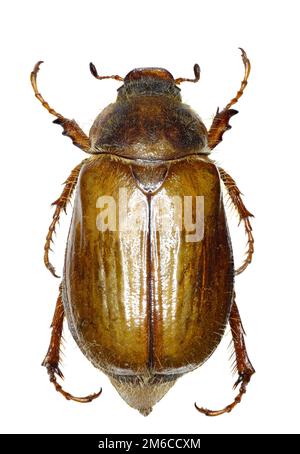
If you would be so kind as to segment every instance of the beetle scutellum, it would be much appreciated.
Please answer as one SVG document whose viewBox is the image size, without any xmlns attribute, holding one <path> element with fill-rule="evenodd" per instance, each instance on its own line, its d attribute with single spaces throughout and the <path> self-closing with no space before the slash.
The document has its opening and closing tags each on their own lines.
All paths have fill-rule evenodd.
<svg viewBox="0 0 300 454">
<path fill-rule="evenodd" d="M 185 81 L 196 82 L 201 78 L 199 65 L 194 66 L 195 79 L 175 78 L 166 70 L 159 68 L 134 69 L 124 79 L 119 76 L 99 76 L 94 65 L 90 64 L 91 73 L 98 79 L 113 78 L 124 83 L 119 89 L 116 102 L 105 108 L 96 119 L 87 137 L 74 120 L 68 120 L 51 108 L 38 91 L 36 77 L 41 62 L 37 63 L 31 75 L 31 82 L 36 96 L 46 109 L 57 118 L 53 122 L 61 125 L 74 144 L 90 155 L 72 170 L 60 197 L 53 203 L 56 207 L 46 240 L 44 260 L 47 268 L 56 275 L 48 257 L 52 236 L 61 213 L 66 207 L 76 186 L 77 190 L 65 257 L 64 273 L 53 319 L 50 346 L 43 363 L 55 388 L 68 399 L 89 403 L 101 393 L 78 398 L 63 390 L 56 377 L 63 377 L 59 368 L 61 336 L 65 316 L 74 339 L 84 354 L 95 366 L 107 374 L 118 392 L 127 403 L 147 416 L 154 406 L 183 374 L 200 366 L 213 352 L 221 339 L 229 320 L 236 357 L 239 391 L 232 403 L 219 411 L 213 411 L 196 406 L 197 410 L 211 416 L 231 411 L 240 400 L 254 371 L 246 352 L 243 330 L 234 294 L 234 275 L 242 272 L 252 260 L 253 240 L 250 222 L 251 213 L 245 208 L 240 192 L 231 176 L 213 162 L 208 155 L 222 139 L 223 133 L 230 128 L 229 119 L 238 112 L 230 107 L 242 96 L 250 71 L 250 62 L 242 49 L 242 57 L 245 69 L 244 78 L 237 94 L 222 111 L 218 110 L 208 131 L 197 114 L 181 101 L 179 84 Z M 231 245 L 224 210 L 221 187 L 222 180 L 245 228 L 248 239 L 248 249 L 245 261 L 234 273 Z M 187 242 L 188 227 L 174 221 L 174 200 L 199 196 L 204 200 L 202 234 L 200 239 Z M 123 221 L 125 199 L 120 200 L 120 192 L 134 202 L 128 209 L 127 229 L 116 227 L 116 220 Z M 159 201 L 167 207 L 167 230 L 159 229 Z M 99 209 L 106 207 L 105 218 L 109 215 L 108 207 L 116 209 L 111 222 L 105 221 Z M 197 219 L 196 205 L 191 204 L 191 219 Z M 183 205 L 179 205 L 179 218 L 185 215 Z M 137 219 L 141 226 L 137 230 Z"/>
</svg>

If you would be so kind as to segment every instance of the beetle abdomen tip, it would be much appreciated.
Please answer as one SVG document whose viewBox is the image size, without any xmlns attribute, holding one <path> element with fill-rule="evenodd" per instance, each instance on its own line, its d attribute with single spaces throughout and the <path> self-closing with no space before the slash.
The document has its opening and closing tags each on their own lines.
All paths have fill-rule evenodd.
<svg viewBox="0 0 300 454">
<path fill-rule="evenodd" d="M 147 408 L 139 409 L 139 412 L 144 416 L 148 416 L 152 411 L 152 407 Z"/>
<path fill-rule="evenodd" d="M 163 398 L 164 396 L 175 383 L 177 379 L 170 379 L 166 380 L 165 378 L 148 374 L 150 375 L 143 375 L 132 377 L 121 376 L 115 377 L 109 377 L 113 385 L 119 394 L 128 405 L 137 410 L 144 416 L 148 416 L 152 410 L 153 406 Z"/>
</svg>

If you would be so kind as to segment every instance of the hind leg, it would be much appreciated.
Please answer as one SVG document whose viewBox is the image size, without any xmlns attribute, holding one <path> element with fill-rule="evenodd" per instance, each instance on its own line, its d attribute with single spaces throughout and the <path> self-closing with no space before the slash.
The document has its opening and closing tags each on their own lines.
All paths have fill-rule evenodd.
<svg viewBox="0 0 300 454">
<path fill-rule="evenodd" d="M 222 409 L 214 411 L 199 407 L 195 404 L 196 409 L 200 412 L 208 416 L 217 416 L 225 413 L 229 413 L 237 404 L 241 402 L 242 397 L 246 392 L 246 388 L 251 378 L 255 371 L 249 359 L 246 349 L 244 337 L 245 333 L 242 324 L 237 306 L 234 299 L 229 320 L 233 341 L 236 360 L 236 366 L 238 373 L 238 379 L 234 386 L 234 390 L 239 384 L 240 386 L 239 391 L 233 402 Z"/>
<path fill-rule="evenodd" d="M 72 400 L 83 403 L 90 402 L 96 398 L 101 394 L 101 389 L 98 393 L 89 395 L 85 397 L 76 397 L 65 391 L 57 381 L 57 375 L 63 380 L 63 375 L 59 367 L 60 361 L 60 349 L 62 336 L 64 316 L 64 311 L 62 299 L 62 288 L 61 284 L 59 288 L 59 293 L 53 318 L 51 326 L 52 330 L 50 344 L 42 365 L 46 367 L 49 377 L 50 381 L 54 386 L 56 390 L 60 393 L 68 400 Z"/>
</svg>

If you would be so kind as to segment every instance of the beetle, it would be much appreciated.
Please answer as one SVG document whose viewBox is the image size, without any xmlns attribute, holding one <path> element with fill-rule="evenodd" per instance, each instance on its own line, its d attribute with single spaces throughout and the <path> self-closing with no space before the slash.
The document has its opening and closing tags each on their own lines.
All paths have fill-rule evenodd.
<svg viewBox="0 0 300 454">
<path fill-rule="evenodd" d="M 98 80 L 111 78 L 124 83 L 118 90 L 117 100 L 104 109 L 96 118 L 87 136 L 74 120 L 70 120 L 54 110 L 43 98 L 37 87 L 37 76 L 41 61 L 36 64 L 31 74 L 31 82 L 36 97 L 55 118 L 54 123 L 63 126 L 63 134 L 90 156 L 73 169 L 59 198 L 53 203 L 55 210 L 45 243 L 44 262 L 52 274 L 58 277 L 49 259 L 50 246 L 61 212 L 65 210 L 76 187 L 73 214 L 66 247 L 64 270 L 52 324 L 50 345 L 43 363 L 56 390 L 69 400 L 88 403 L 99 396 L 101 392 L 83 397 L 75 397 L 63 389 L 58 380 L 63 377 L 60 367 L 60 348 L 64 317 L 78 346 L 95 367 L 107 374 L 120 396 L 131 406 L 146 416 L 180 376 L 198 367 L 208 359 L 219 343 L 229 322 L 235 351 L 239 390 L 232 403 L 220 410 L 213 411 L 195 405 L 197 410 L 209 416 L 214 416 L 229 412 L 240 402 L 254 371 L 246 351 L 243 327 L 235 300 L 234 275 L 244 271 L 252 259 L 254 242 L 250 220 L 253 215 L 246 209 L 234 179 L 210 158 L 210 153 L 220 142 L 232 116 L 238 112 L 231 108 L 242 95 L 250 74 L 250 62 L 245 51 L 241 49 L 244 68 L 244 78 L 236 95 L 222 110 L 218 109 L 208 131 L 198 115 L 182 101 L 179 86 L 182 82 L 197 82 L 200 78 L 200 66 L 194 65 L 194 78 L 174 78 L 170 72 L 161 68 L 141 68 L 132 70 L 123 78 L 119 76 L 99 76 L 95 66 L 90 63 L 90 71 Z M 232 248 L 224 209 L 222 186 L 226 191 L 246 229 L 248 249 L 243 264 L 234 272 Z M 203 222 L 200 238 L 188 241 L 189 225 L 179 223 L 188 204 L 175 207 L 174 200 L 190 199 L 201 196 L 202 205 L 189 204 L 190 221 L 198 226 L 197 209 L 202 206 Z M 159 202 L 165 205 L 166 230 L 160 229 Z M 127 214 L 127 228 L 116 227 L 116 219 L 121 223 Z M 127 200 L 120 198 L 120 191 L 126 194 Z M 181 215 L 176 220 L 173 213 Z"/>
</svg>

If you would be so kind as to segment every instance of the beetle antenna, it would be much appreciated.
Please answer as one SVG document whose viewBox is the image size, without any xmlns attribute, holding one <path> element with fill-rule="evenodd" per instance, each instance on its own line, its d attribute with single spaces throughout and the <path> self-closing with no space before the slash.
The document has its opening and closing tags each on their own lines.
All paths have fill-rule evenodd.
<svg viewBox="0 0 300 454">
<path fill-rule="evenodd" d="M 94 64 L 91 62 L 89 66 L 90 66 L 90 70 L 92 74 L 95 78 L 99 80 L 106 79 L 114 79 L 118 81 L 123 81 L 124 79 L 124 78 L 118 75 L 106 76 L 99 76 L 96 68 Z"/>
<path fill-rule="evenodd" d="M 193 70 L 194 68 L 194 73 L 195 77 L 194 79 L 186 78 L 179 78 L 175 79 L 175 84 L 178 85 L 182 83 L 183 82 L 191 82 L 195 83 L 199 81 L 200 77 L 200 66 L 197 64 L 195 64 Z"/>
</svg>

